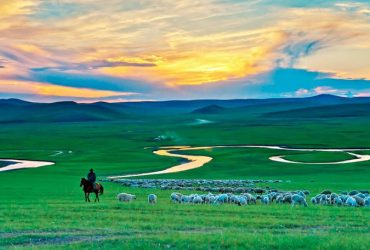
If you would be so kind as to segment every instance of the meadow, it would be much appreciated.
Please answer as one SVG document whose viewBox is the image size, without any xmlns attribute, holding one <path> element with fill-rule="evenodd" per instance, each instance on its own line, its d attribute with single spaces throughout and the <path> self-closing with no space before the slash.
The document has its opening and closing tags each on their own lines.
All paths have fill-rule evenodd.
<svg viewBox="0 0 370 250">
<path fill-rule="evenodd" d="M 370 148 L 368 125 L 370 121 L 367 117 L 281 119 L 261 117 L 254 114 L 242 116 L 238 113 L 225 115 L 191 113 L 183 115 L 144 116 L 118 121 L 0 124 L 0 158 L 25 159 L 55 161 L 56 165 L 33 169 L 27 169 L 0 173 L 0 249 L 78 249 L 82 248 L 111 249 L 317 249 L 369 249 L 370 210 L 366 208 L 332 207 L 326 206 L 292 207 L 288 205 L 254 206 L 239 207 L 234 205 L 191 205 L 171 204 L 169 198 L 171 191 L 166 190 L 129 188 L 113 183 L 104 182 L 105 191 L 100 203 L 85 203 L 79 182 L 92 167 L 100 179 L 113 175 L 139 173 L 162 170 L 180 162 L 177 158 L 157 156 L 151 152 L 159 146 L 189 145 L 193 146 L 214 145 L 277 145 L 310 148 Z M 343 153 L 301 152 L 285 152 L 263 149 L 246 149 L 229 148 L 185 152 L 190 154 L 209 155 L 215 159 L 201 168 L 179 173 L 154 176 L 149 178 L 239 179 L 279 179 L 291 182 L 275 183 L 270 187 L 286 190 L 308 189 L 313 195 L 327 188 L 335 191 L 359 189 L 369 189 L 369 162 L 339 165 L 299 165 L 274 162 L 269 160 L 269 156 L 285 154 L 291 160 L 317 162 L 348 159 L 352 157 Z M 135 193 L 139 199 L 129 204 L 118 203 L 115 197 L 120 192 Z M 149 193 L 157 193 L 158 205 L 148 205 L 146 198 Z M 213 123 L 195 124 L 196 119 L 207 119 Z M 55 154 L 60 149 L 63 154 Z M 155 140 L 162 135 L 164 139 Z"/>
</svg>

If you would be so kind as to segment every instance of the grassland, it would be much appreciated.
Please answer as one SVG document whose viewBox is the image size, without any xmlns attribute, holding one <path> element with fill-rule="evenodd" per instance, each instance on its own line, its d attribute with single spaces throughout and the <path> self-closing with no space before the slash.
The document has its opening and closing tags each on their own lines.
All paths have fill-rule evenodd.
<svg viewBox="0 0 370 250">
<path fill-rule="evenodd" d="M 94 168 L 101 179 L 107 176 L 161 170 L 179 162 L 175 158 L 155 156 L 151 151 L 158 146 L 175 145 L 240 145 L 244 144 L 283 145 L 295 147 L 338 148 L 353 147 L 370 148 L 368 126 L 370 118 L 345 118 L 286 120 L 259 118 L 253 115 L 244 117 L 239 114 L 218 115 L 189 114 L 165 116 L 158 118 L 148 117 L 118 122 L 42 123 L 4 124 L 0 126 L 0 158 L 7 158 L 55 161 L 56 165 L 35 169 L 29 169 L 0 173 L 1 200 L 0 205 L 0 249 L 75 249 L 79 248 L 114 249 L 272 249 L 370 249 L 369 230 L 370 213 L 368 208 L 324 207 L 293 208 L 289 206 L 255 206 L 239 207 L 231 205 L 217 206 L 202 205 L 198 206 L 169 204 L 169 191 L 127 188 L 113 183 L 104 183 L 106 191 L 99 204 L 85 204 L 79 185 L 80 178 L 86 175 L 88 168 Z M 369 189 L 370 168 L 368 162 L 342 165 L 295 165 L 269 161 L 268 156 L 282 155 L 281 151 L 261 149 L 230 149 L 190 152 L 215 157 L 211 163 L 201 168 L 186 172 L 159 176 L 154 178 L 258 179 L 281 179 L 292 181 L 272 185 L 282 189 L 309 189 L 313 194 L 328 188 L 334 190 Z M 343 160 L 347 155 L 325 154 L 311 155 L 289 152 L 291 160 Z M 137 194 L 138 200 L 131 204 L 119 204 L 114 198 L 119 191 Z M 150 207 L 146 202 L 146 195 L 153 192 L 159 196 L 158 204 Z M 215 122 L 196 126 L 191 124 L 198 118 L 210 120 Z M 153 139 L 160 135 L 168 135 L 169 140 L 159 141 Z M 64 154 L 54 155 L 56 150 L 63 150 Z"/>
</svg>

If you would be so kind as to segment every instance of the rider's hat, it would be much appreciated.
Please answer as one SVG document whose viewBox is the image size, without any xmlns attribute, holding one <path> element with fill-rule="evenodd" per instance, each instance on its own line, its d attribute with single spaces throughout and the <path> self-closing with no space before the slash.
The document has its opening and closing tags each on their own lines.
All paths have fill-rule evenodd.
<svg viewBox="0 0 370 250">
<path fill-rule="evenodd" d="M 93 171 L 92 167 L 90 170 L 91 171 Z"/>
</svg>

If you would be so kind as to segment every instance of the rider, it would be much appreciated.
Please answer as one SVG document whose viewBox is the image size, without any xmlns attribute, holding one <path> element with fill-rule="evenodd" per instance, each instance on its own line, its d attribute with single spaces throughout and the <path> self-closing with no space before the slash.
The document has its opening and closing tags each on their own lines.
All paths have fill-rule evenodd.
<svg viewBox="0 0 370 250">
<path fill-rule="evenodd" d="M 93 169 L 90 169 L 90 171 L 87 176 L 87 180 L 92 184 L 94 189 L 96 189 L 96 182 L 95 184 L 96 180 L 96 174 L 95 174 Z"/>
</svg>

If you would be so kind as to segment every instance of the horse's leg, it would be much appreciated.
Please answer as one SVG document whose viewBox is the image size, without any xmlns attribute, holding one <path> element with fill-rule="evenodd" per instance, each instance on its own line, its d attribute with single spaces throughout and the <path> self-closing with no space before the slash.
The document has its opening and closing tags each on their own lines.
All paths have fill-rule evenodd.
<svg viewBox="0 0 370 250">
<path fill-rule="evenodd" d="M 94 193 L 96 194 L 96 198 L 99 203 L 100 201 L 99 196 L 99 192 Z"/>
<path fill-rule="evenodd" d="M 87 193 L 85 191 L 85 202 L 89 201 L 87 199 Z"/>
<path fill-rule="evenodd" d="M 91 202 L 89 197 L 90 193 L 87 193 L 87 196 L 88 202 Z"/>
</svg>

